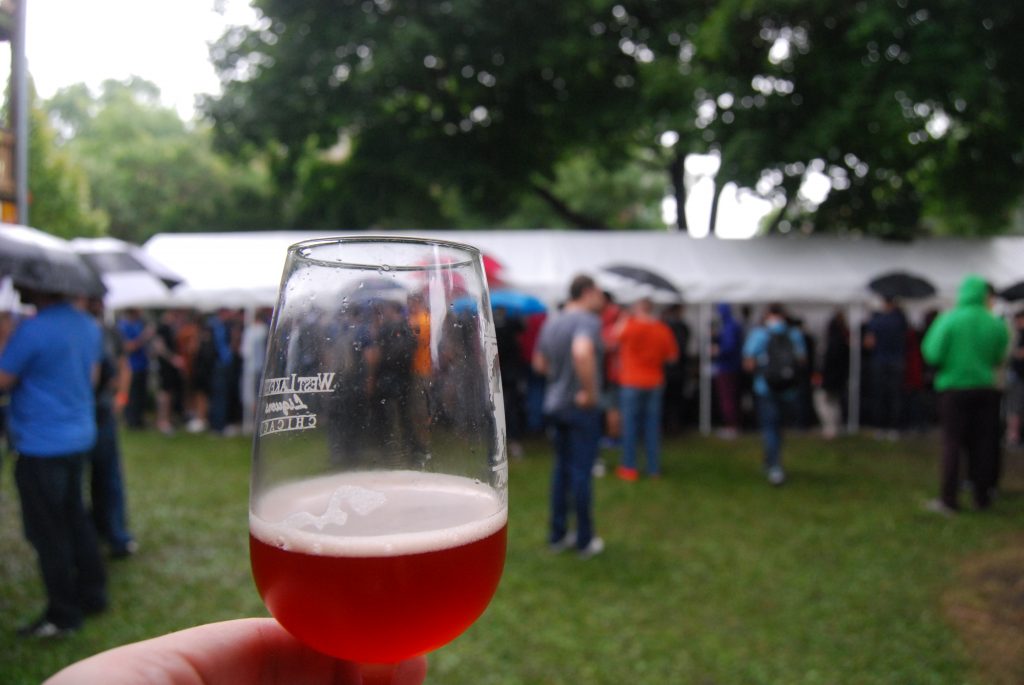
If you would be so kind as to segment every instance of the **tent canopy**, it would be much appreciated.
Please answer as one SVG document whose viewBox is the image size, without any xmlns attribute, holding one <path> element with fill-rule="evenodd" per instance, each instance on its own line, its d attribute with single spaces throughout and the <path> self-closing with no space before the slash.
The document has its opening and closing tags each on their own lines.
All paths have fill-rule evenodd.
<svg viewBox="0 0 1024 685">
<path fill-rule="evenodd" d="M 578 273 L 597 274 L 604 266 L 627 263 L 645 267 L 671 280 L 688 303 L 733 302 L 760 303 L 775 301 L 797 304 L 850 304 L 870 301 L 873 296 L 866 286 L 871 279 L 886 272 L 908 269 L 929 279 L 937 287 L 937 303 L 952 301 L 963 275 L 975 272 L 989 279 L 999 289 L 1024 278 L 1024 238 L 964 239 L 939 239 L 909 243 L 888 243 L 872 239 L 819 236 L 746 240 L 695 239 L 676 233 L 533 230 L 525 231 L 374 231 L 380 235 L 422 236 L 471 244 L 503 264 L 502 277 L 508 286 L 534 295 L 552 306 L 565 298 L 569 281 Z M 200 308 L 267 306 L 274 304 L 288 246 L 301 240 L 332 235 L 371 234 L 363 232 L 262 231 L 258 232 L 159 234 L 144 244 L 144 250 L 185 280 L 166 300 L 135 303 L 144 306 L 192 306 Z"/>
</svg>

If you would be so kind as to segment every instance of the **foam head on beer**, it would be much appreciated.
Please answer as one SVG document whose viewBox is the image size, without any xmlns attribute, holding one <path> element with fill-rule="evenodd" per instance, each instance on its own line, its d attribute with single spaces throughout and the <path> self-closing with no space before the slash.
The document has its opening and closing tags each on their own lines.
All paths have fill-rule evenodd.
<svg viewBox="0 0 1024 685">
<path fill-rule="evenodd" d="M 392 662 L 436 649 L 458 636 L 482 614 L 498 586 L 506 550 L 507 506 L 502 496 L 488 485 L 463 476 L 407 471 L 350 472 L 279 485 L 253 498 L 250 514 L 251 560 L 257 585 L 269 610 L 285 628 L 312 647 L 334 656 L 362 662 Z"/>
</svg>

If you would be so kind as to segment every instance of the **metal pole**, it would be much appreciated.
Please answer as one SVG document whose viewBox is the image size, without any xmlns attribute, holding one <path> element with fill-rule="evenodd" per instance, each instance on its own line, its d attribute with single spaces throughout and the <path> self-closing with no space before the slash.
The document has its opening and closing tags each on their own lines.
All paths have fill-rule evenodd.
<svg viewBox="0 0 1024 685">
<path fill-rule="evenodd" d="M 702 435 L 709 436 L 712 431 L 712 394 L 711 329 L 712 319 L 710 303 L 702 303 L 699 308 L 699 337 L 699 412 L 700 430 Z"/>
<path fill-rule="evenodd" d="M 858 433 L 860 427 L 861 367 L 862 356 L 861 351 L 861 319 L 862 307 L 858 304 L 849 304 L 847 317 L 850 339 L 850 357 L 848 387 L 848 420 L 847 431 L 852 434 Z"/>
<path fill-rule="evenodd" d="M 27 0 L 17 0 L 15 36 L 12 47 L 13 86 L 15 110 L 14 114 L 15 124 L 15 170 L 17 221 L 23 225 L 29 225 L 28 182 L 29 112 L 27 77 L 26 30 Z"/>
</svg>

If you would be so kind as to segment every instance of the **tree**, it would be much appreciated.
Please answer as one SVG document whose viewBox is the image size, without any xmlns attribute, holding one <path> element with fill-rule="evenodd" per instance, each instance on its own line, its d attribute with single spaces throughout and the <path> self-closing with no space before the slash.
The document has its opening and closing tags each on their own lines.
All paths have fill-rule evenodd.
<svg viewBox="0 0 1024 685">
<path fill-rule="evenodd" d="M 29 169 L 30 213 L 29 220 L 32 225 L 53 234 L 68 238 L 75 237 L 92 237 L 102 235 L 107 231 L 107 217 L 103 212 L 92 209 L 88 179 L 82 168 L 76 164 L 68 153 L 57 146 L 57 134 L 50 125 L 46 115 L 33 98 L 30 110 Z"/>
<path fill-rule="evenodd" d="M 384 0 L 256 0 L 264 20 L 256 27 L 232 29 L 211 54 L 226 85 L 224 96 L 205 101 L 220 144 L 231 150 L 272 150 L 274 177 L 288 190 L 295 217 L 303 221 L 365 225 L 445 225 L 467 220 L 500 224 L 541 200 L 565 222 L 590 227 L 610 226 L 617 211 L 566 197 L 558 176 L 579 159 L 596 169 L 623 169 L 639 160 L 664 172 L 663 185 L 685 206 L 684 162 L 689 153 L 719 153 L 718 187 L 733 183 L 771 198 L 778 206 L 767 230 L 861 231 L 895 238 L 927 232 L 987 232 L 1004 230 L 1022 195 L 1024 84 L 1016 59 L 1024 9 L 1002 0 L 702 0 L 566 0 L 560 3 Z M 831 190 L 824 199 L 803 194 L 810 178 L 826 178 Z"/>
<path fill-rule="evenodd" d="M 267 171 L 256 163 L 237 164 L 213 152 L 209 127 L 188 128 L 174 110 L 161 106 L 156 85 L 134 77 L 123 82 L 105 81 L 97 98 L 82 84 L 60 90 L 46 105 L 67 154 L 77 160 L 88 177 L 94 204 L 109 217 L 109 234 L 138 243 L 158 232 L 278 228 L 279 209 Z"/>
<path fill-rule="evenodd" d="M 1024 85 L 1018 65 L 1018 42 L 1024 16 L 1017 4 L 986 0 L 968 3 L 946 0 L 925 3 L 881 0 L 797 2 L 757 0 L 723 2 L 703 25 L 699 41 L 705 73 L 716 75 L 707 88 L 705 124 L 722 156 L 724 177 L 775 197 L 780 208 L 774 225 L 800 225 L 813 230 L 858 230 L 882 236 L 905 238 L 926 232 L 989 233 L 1008 229 L 1010 213 L 1024 190 L 1019 180 L 1024 169 Z M 801 201 L 798 190 L 809 171 L 826 175 L 833 189 L 820 206 Z"/>
<path fill-rule="evenodd" d="M 454 218 L 445 212 L 445 198 L 456 192 L 463 206 L 484 220 L 498 220 L 516 209 L 524 196 L 538 197 L 570 220 L 600 228 L 603 218 L 571 216 L 564 200 L 551 192 L 558 164 L 586 150 L 608 168 L 628 157 L 631 131 L 622 124 L 635 119 L 639 106 L 629 87 L 636 64 L 610 37 L 595 39 L 594 14 L 586 2 L 547 3 L 536 0 L 509 3 L 459 2 L 350 2 L 262 0 L 256 3 L 266 19 L 258 29 L 234 29 L 212 51 L 225 86 L 224 96 L 205 102 L 221 143 L 234 150 L 275 140 L 280 146 L 275 172 L 284 187 L 302 190 L 307 157 L 319 155 L 317 180 L 338 193 L 331 197 L 311 190 L 321 214 L 299 213 L 301 217 L 331 221 L 343 216 L 357 226 L 406 223 L 412 215 L 423 225 L 444 225 Z M 346 155 L 325 162 L 324 152 L 348 144 Z"/>
</svg>

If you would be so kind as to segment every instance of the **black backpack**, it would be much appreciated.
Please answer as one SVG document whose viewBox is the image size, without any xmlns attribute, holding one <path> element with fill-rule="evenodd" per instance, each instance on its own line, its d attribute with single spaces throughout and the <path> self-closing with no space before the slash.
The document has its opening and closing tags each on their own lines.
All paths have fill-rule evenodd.
<svg viewBox="0 0 1024 685">
<path fill-rule="evenodd" d="M 760 372 L 772 392 L 782 392 L 796 387 L 799 379 L 800 367 L 800 360 L 788 329 L 771 333 L 762 360 Z"/>
</svg>

